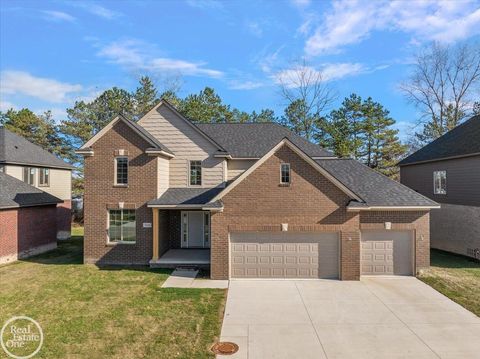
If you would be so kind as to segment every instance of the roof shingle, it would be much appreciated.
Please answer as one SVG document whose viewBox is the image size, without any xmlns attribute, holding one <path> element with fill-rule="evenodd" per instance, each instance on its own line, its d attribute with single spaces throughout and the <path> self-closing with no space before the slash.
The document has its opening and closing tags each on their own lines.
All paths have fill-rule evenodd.
<svg viewBox="0 0 480 359">
<path fill-rule="evenodd" d="M 317 145 L 310 142 L 277 123 L 229 123 L 207 124 L 195 124 L 201 130 L 227 151 L 233 158 L 260 158 L 269 151 L 284 138 L 287 138 L 311 157 L 335 157 L 332 153 Z"/>
<path fill-rule="evenodd" d="M 438 204 L 409 188 L 377 172 L 363 164 L 353 159 L 327 159 L 315 161 L 333 176 L 366 202 L 364 203 L 352 203 L 349 207 L 362 207 L 377 206 L 381 207 L 412 206 L 437 206 Z"/>
<path fill-rule="evenodd" d="M 398 163 L 401 166 L 420 162 L 436 160 L 453 157 L 470 155 L 473 154 L 480 153 L 480 114 L 471 118 L 417 151 Z"/>
<path fill-rule="evenodd" d="M 0 126 L 0 163 L 15 163 L 29 165 L 41 166 L 58 168 L 73 169 L 71 165 L 58 158 L 41 147 L 30 142 L 24 138 Z"/>
<path fill-rule="evenodd" d="M 51 204 L 55 204 L 63 202 L 62 200 L 39 189 L 25 183 L 11 176 L 0 172 L 0 209 L 11 208 L 44 205 Z"/>
</svg>

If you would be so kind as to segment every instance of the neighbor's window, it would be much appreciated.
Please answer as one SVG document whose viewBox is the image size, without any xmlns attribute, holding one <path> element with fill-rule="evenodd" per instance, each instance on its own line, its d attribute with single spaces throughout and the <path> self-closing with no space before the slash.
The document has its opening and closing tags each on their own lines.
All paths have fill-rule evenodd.
<svg viewBox="0 0 480 359">
<path fill-rule="evenodd" d="M 201 185 L 202 178 L 202 170 L 201 161 L 190 161 L 190 185 Z"/>
<path fill-rule="evenodd" d="M 446 171 L 434 171 L 433 175 L 434 185 L 434 194 L 446 194 Z"/>
<path fill-rule="evenodd" d="M 36 169 L 31 167 L 24 167 L 23 170 L 23 181 L 28 184 L 33 185 L 35 185 L 35 179 Z"/>
<path fill-rule="evenodd" d="M 128 158 L 126 157 L 116 157 L 115 160 L 115 168 L 116 173 L 115 174 L 115 184 L 118 185 L 127 185 L 128 183 Z"/>
<path fill-rule="evenodd" d="M 282 163 L 280 169 L 281 175 L 280 179 L 281 184 L 290 184 L 291 179 L 290 172 L 290 164 L 286 163 Z"/>
<path fill-rule="evenodd" d="M 131 243 L 135 242 L 136 238 L 136 219 L 135 210 L 125 210 L 109 210 L 109 227 L 108 231 L 109 237 L 109 242 L 124 242 Z"/>
<path fill-rule="evenodd" d="M 49 169 L 45 168 L 40 168 L 39 171 L 39 186 L 49 186 L 50 182 L 49 183 L 50 174 Z"/>
</svg>

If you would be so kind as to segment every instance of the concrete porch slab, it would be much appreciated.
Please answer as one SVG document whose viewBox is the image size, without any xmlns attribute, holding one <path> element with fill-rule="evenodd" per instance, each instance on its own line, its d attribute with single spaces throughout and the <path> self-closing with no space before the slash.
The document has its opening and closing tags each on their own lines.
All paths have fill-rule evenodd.
<svg viewBox="0 0 480 359">
<path fill-rule="evenodd" d="M 210 265 L 210 249 L 170 249 L 158 259 L 150 261 L 150 267 L 157 268 L 174 268 L 178 266 L 185 265 L 198 266 L 205 267 Z"/>
</svg>

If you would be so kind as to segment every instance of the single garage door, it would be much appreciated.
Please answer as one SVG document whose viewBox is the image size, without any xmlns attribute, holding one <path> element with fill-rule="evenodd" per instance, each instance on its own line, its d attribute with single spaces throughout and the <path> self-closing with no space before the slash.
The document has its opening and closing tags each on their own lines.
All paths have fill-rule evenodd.
<svg viewBox="0 0 480 359">
<path fill-rule="evenodd" d="M 305 233 L 283 232 L 230 233 L 231 249 L 231 278 L 339 278 L 339 246 L 338 233 Z"/>
<path fill-rule="evenodd" d="M 410 231 L 379 231 L 365 232 L 361 232 L 361 275 L 413 275 L 413 233 Z"/>
</svg>

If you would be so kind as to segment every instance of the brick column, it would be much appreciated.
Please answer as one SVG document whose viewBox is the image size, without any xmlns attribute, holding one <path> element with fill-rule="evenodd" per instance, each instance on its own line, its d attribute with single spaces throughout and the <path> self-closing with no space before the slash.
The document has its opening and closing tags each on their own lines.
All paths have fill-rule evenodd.
<svg viewBox="0 0 480 359">
<path fill-rule="evenodd" d="M 223 214 L 211 212 L 211 279 L 228 279 L 229 273 L 229 254 L 228 231 L 228 226 L 225 222 Z"/>
<path fill-rule="evenodd" d="M 360 280 L 360 231 L 351 231 L 347 232 L 343 231 L 341 233 L 341 280 Z"/>
</svg>

